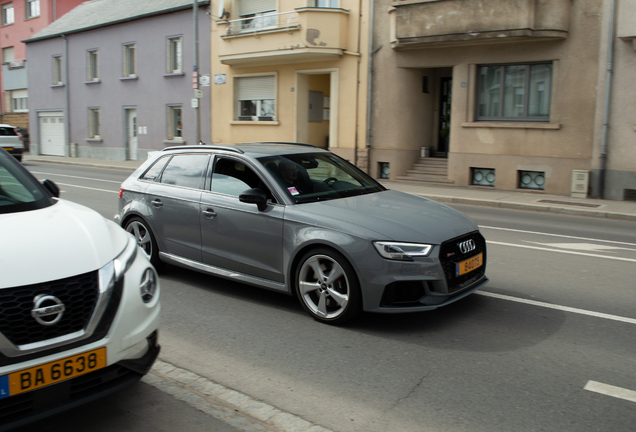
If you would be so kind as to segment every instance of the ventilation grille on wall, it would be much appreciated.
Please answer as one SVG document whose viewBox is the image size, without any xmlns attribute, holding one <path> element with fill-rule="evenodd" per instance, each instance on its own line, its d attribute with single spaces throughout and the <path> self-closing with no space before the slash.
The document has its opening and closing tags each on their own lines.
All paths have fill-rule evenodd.
<svg viewBox="0 0 636 432">
<path fill-rule="evenodd" d="M 636 201 L 636 189 L 624 189 L 623 192 L 623 199 L 626 201 Z"/>
</svg>

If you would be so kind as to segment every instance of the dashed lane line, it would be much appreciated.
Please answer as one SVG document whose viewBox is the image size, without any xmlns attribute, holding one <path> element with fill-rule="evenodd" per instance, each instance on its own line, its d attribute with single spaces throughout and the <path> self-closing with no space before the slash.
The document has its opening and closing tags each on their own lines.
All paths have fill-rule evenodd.
<svg viewBox="0 0 636 432">
<path fill-rule="evenodd" d="M 64 186 L 79 188 L 97 191 L 113 193 L 118 194 L 119 192 L 118 190 L 114 191 L 115 190 L 107 190 L 89 187 L 76 185 L 61 183 L 56 183 L 56 184 Z"/>
<path fill-rule="evenodd" d="M 636 402 L 636 391 L 626 389 L 590 380 L 585 384 L 584 390 L 586 390 L 613 397 L 626 400 L 632 402 Z"/>
<path fill-rule="evenodd" d="M 636 263 L 636 259 L 610 256 L 580 252 L 564 250 L 533 246 L 526 245 L 522 245 L 510 243 L 499 242 L 487 240 L 487 244 L 492 245 L 498 245 L 521 248 L 544 251 L 567 254 L 607 259 L 621 261 L 632 262 Z"/>
</svg>

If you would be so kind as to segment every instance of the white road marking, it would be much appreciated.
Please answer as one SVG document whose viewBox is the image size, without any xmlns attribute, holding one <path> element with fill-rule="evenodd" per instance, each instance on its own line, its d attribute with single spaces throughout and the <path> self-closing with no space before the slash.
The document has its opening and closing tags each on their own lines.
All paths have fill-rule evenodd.
<svg viewBox="0 0 636 432">
<path fill-rule="evenodd" d="M 90 180 L 104 182 L 108 182 L 120 184 L 123 183 L 120 181 L 115 181 L 102 179 L 90 178 L 76 176 L 60 174 L 53 173 L 49 173 L 30 171 L 34 174 L 57 176 L 73 178 L 86 180 Z"/>
<path fill-rule="evenodd" d="M 609 256 L 587 253 L 572 251 L 561 250 L 557 249 L 553 249 L 542 247 L 523 245 L 507 243 L 491 241 L 486 240 L 488 244 L 496 245 L 500 245 L 521 248 L 546 251 L 551 252 L 567 254 L 584 256 L 598 258 L 623 261 L 630 262 L 636 262 L 636 259 Z"/>
<path fill-rule="evenodd" d="M 573 313 L 621 322 L 632 324 L 636 324 L 636 319 L 601 313 L 575 308 L 531 300 L 525 299 L 483 291 L 476 291 L 475 293 L 484 296 L 526 304 Z"/>
<path fill-rule="evenodd" d="M 527 241 L 527 243 L 531 243 L 551 247 L 555 247 L 559 248 L 592 252 L 597 252 L 620 250 L 624 250 L 636 252 L 636 249 L 614 246 L 593 244 L 591 243 L 547 243 L 533 242 Z"/>
<path fill-rule="evenodd" d="M 549 236 L 572 239 L 581 240 L 600 242 L 614 244 L 633 246 L 636 247 L 636 243 L 631 243 L 614 241 L 572 236 L 555 234 L 538 232 L 529 231 L 513 229 L 497 227 L 486 226 L 480 225 L 480 228 L 495 230 L 507 231 L 521 233 L 538 235 Z"/>
<path fill-rule="evenodd" d="M 589 380 L 585 385 L 584 390 L 590 391 L 617 398 L 622 399 L 633 402 L 636 402 L 636 391 L 634 391 L 598 382 L 593 381 Z"/>
<path fill-rule="evenodd" d="M 107 190 L 95 188 L 88 187 L 61 183 L 56 183 L 59 185 L 68 186 L 73 187 L 86 189 L 104 192 L 119 194 L 119 191 Z"/>
</svg>

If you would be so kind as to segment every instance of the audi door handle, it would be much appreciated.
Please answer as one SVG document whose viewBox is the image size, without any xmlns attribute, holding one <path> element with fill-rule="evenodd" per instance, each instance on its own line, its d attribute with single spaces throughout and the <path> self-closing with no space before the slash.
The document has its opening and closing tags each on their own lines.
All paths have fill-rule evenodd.
<svg viewBox="0 0 636 432">
<path fill-rule="evenodd" d="M 218 215 L 217 214 L 213 209 L 208 208 L 202 211 L 202 213 L 208 218 L 213 218 Z"/>
<path fill-rule="evenodd" d="M 150 202 L 156 207 L 160 207 L 163 206 L 163 202 L 162 204 L 161 200 L 157 199 L 153 201 Z"/>
</svg>

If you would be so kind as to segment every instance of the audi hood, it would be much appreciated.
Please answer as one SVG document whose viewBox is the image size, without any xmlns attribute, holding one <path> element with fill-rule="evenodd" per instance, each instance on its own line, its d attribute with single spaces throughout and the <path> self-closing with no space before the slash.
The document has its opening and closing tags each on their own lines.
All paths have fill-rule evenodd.
<svg viewBox="0 0 636 432">
<path fill-rule="evenodd" d="M 59 279 L 98 270 L 124 250 L 130 236 L 113 222 L 109 221 L 96 212 L 86 207 L 64 200 L 59 200 L 54 205 L 41 209 L 16 213 L 0 214 L 0 288 L 23 286 Z"/>
<path fill-rule="evenodd" d="M 411 242 L 420 242 L 430 244 L 440 244 L 445 241 L 479 229 L 476 225 L 461 213 L 447 206 L 425 198 L 397 191 L 388 190 L 376 193 L 307 204 L 298 205 L 299 210 L 318 216 L 323 220 L 327 218 L 334 220 L 336 227 L 346 223 L 378 234 L 373 240 L 389 240 Z M 374 236 L 367 232 L 365 236 Z"/>
</svg>

